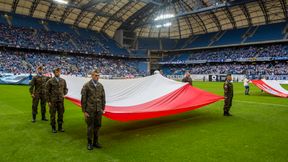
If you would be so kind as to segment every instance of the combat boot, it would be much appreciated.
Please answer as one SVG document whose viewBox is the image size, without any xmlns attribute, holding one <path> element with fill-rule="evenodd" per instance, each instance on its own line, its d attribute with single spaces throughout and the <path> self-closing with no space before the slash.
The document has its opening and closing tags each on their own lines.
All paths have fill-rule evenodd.
<svg viewBox="0 0 288 162">
<path fill-rule="evenodd" d="M 52 133 L 57 133 L 56 127 L 54 126 L 52 126 Z"/>
<path fill-rule="evenodd" d="M 89 150 L 93 150 L 92 140 L 88 139 L 87 149 Z"/>
<path fill-rule="evenodd" d="M 48 120 L 45 116 L 45 114 L 42 114 L 42 121 L 48 121 Z"/>
<path fill-rule="evenodd" d="M 36 121 L 36 114 L 32 114 L 32 122 L 35 123 Z"/>
<path fill-rule="evenodd" d="M 58 124 L 58 131 L 62 132 L 66 131 L 62 128 L 62 124 Z"/>
<path fill-rule="evenodd" d="M 98 141 L 98 137 L 96 138 L 94 138 L 93 145 L 93 147 L 98 148 L 102 148 L 102 147 Z"/>
<path fill-rule="evenodd" d="M 233 116 L 228 112 L 224 112 L 224 116 Z"/>
</svg>

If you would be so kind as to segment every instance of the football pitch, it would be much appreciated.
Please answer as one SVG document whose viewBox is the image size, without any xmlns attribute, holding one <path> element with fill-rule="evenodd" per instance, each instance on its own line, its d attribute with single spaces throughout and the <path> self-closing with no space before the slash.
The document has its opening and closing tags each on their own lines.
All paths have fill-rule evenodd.
<svg viewBox="0 0 288 162">
<path fill-rule="evenodd" d="M 231 110 L 232 117 L 223 117 L 223 100 L 196 110 L 176 115 L 154 119 L 124 123 L 103 118 L 103 125 L 100 131 L 100 142 L 104 148 L 90 151 L 86 149 L 87 142 L 86 135 L 86 126 L 81 109 L 67 100 L 65 102 L 64 124 L 65 132 L 53 134 L 50 127 L 49 122 L 41 121 L 40 108 L 38 108 L 37 123 L 31 123 L 31 105 L 32 103 L 27 86 L 0 85 L 0 161 L 39 161 L 45 161 L 49 162 L 56 161 L 62 162 L 64 161 L 71 162 L 92 161 L 97 162 L 107 161 L 124 162 L 131 161 L 140 162 L 167 161 L 178 162 L 191 161 L 195 162 L 220 161 L 237 161 L 241 162 L 256 161 L 262 162 L 267 161 L 283 162 L 288 160 L 288 99 L 275 97 L 261 92 L 256 86 L 250 86 L 250 96 L 245 96 L 242 83 L 234 83 L 234 98 Z M 223 95 L 223 83 L 201 82 L 193 82 L 194 86 L 216 94 Z M 45 116 L 49 117 L 48 110 Z M 284 88 L 288 89 L 287 84 Z"/>
</svg>

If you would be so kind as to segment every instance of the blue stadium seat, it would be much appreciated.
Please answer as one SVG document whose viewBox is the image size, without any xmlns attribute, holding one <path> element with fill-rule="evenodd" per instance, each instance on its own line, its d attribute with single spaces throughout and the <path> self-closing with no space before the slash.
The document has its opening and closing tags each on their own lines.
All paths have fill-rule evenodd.
<svg viewBox="0 0 288 162">
<path fill-rule="evenodd" d="M 240 28 L 242 29 L 228 30 L 227 30 L 223 36 L 217 41 L 212 45 L 216 45 L 214 46 L 218 45 L 223 45 L 236 44 L 240 44 L 242 42 L 243 38 L 242 38 L 245 33 L 248 29 L 249 28 Z"/>
<path fill-rule="evenodd" d="M 44 29 L 44 27 L 41 23 L 40 25 L 40 21 L 41 20 L 37 19 L 27 16 L 20 15 L 14 14 L 12 16 L 12 25 L 18 27 L 32 28 L 35 29 Z"/>
<path fill-rule="evenodd" d="M 252 37 L 250 37 L 244 42 L 257 42 L 262 41 L 275 40 L 279 40 L 283 39 L 284 35 L 283 31 L 286 24 L 285 22 L 281 22 L 283 23 L 278 23 L 265 25 L 259 26 L 257 30 Z"/>
<path fill-rule="evenodd" d="M 208 46 L 211 41 L 211 39 L 215 36 L 216 32 L 212 32 L 214 33 L 210 33 L 198 35 L 198 37 L 193 42 L 186 46 L 188 47 L 185 48 L 191 48 L 200 47 L 204 47 Z"/>
<path fill-rule="evenodd" d="M 162 48 L 166 50 L 170 50 L 175 48 L 176 44 L 177 41 L 174 39 L 169 39 L 165 38 L 167 39 L 161 39 L 162 44 Z"/>
<path fill-rule="evenodd" d="M 160 44 L 159 39 L 153 38 L 139 38 L 138 41 L 138 48 L 140 49 L 144 49 L 159 50 L 160 48 Z"/>
<path fill-rule="evenodd" d="M 47 25 L 50 30 L 57 32 L 63 32 L 75 34 L 75 31 L 71 28 L 72 27 L 66 24 L 62 24 L 57 22 L 51 21 L 47 21 L 48 23 L 48 25 Z"/>
<path fill-rule="evenodd" d="M 177 42 L 175 48 L 176 49 L 182 49 L 187 41 L 190 39 L 186 38 L 182 38 L 184 39 L 177 40 Z"/>
<path fill-rule="evenodd" d="M 132 56 L 141 57 L 145 57 L 143 58 L 147 57 L 148 52 L 147 49 L 139 49 L 137 50 L 132 50 L 131 53 L 132 51 Z"/>
</svg>

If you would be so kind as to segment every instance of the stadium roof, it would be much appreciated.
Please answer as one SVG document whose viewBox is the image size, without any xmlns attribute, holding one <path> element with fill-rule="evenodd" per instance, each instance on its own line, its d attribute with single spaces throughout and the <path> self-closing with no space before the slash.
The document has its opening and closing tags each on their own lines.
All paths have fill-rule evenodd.
<svg viewBox="0 0 288 162">
<path fill-rule="evenodd" d="M 226 2 L 225 0 L 65 0 L 69 4 L 60 4 L 53 0 L 0 0 L 0 11 L 8 12 L 31 16 L 38 18 L 61 22 L 98 31 L 103 31 L 112 37 L 117 29 L 123 29 L 131 31 L 136 31 L 137 35 L 141 37 L 158 37 L 181 38 L 186 38 L 192 35 L 229 29 L 238 28 L 287 20 L 287 8 L 288 0 L 231 0 Z M 175 16 L 166 20 L 155 21 L 155 18 L 162 14 L 172 14 Z"/>
</svg>

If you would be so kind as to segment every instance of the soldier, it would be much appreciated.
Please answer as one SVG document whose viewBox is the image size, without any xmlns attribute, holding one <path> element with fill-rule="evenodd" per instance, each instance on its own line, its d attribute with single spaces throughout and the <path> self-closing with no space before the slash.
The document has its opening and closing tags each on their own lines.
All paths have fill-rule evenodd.
<svg viewBox="0 0 288 162">
<path fill-rule="evenodd" d="M 102 114 L 104 114 L 105 104 L 106 104 L 105 97 L 105 92 L 102 84 L 98 82 L 99 78 L 99 74 L 97 70 L 94 70 L 91 75 L 92 79 L 84 85 L 81 91 L 81 99 L 82 111 L 83 111 L 87 126 L 87 136 L 88 142 L 87 149 L 92 151 L 93 147 L 100 148 L 101 148 L 101 146 L 98 141 L 99 130 L 101 126 Z M 92 143 L 92 138 L 94 137 L 93 142 L 93 146 Z"/>
<path fill-rule="evenodd" d="M 225 96 L 224 105 L 224 116 L 232 116 L 229 112 L 230 109 L 232 105 L 233 93 L 233 84 L 231 83 L 232 79 L 232 78 L 231 74 L 227 74 L 225 83 L 224 84 L 224 98 Z"/>
<path fill-rule="evenodd" d="M 192 87 L 192 79 L 189 72 L 186 72 L 183 79 L 182 78 L 182 82 L 188 82 Z"/>
<path fill-rule="evenodd" d="M 33 123 L 36 122 L 36 116 L 38 112 L 38 110 L 37 112 L 39 100 L 40 100 L 41 104 L 41 108 L 42 120 L 44 121 L 48 121 L 45 116 L 46 112 L 46 100 L 45 89 L 45 85 L 49 78 L 45 76 L 44 77 L 42 73 L 43 71 L 42 65 L 37 68 L 37 75 L 33 77 L 30 83 L 30 85 L 31 85 L 29 90 L 32 97 L 32 121 Z"/>
<path fill-rule="evenodd" d="M 56 111 L 58 115 L 57 124 L 58 122 L 58 131 L 63 132 L 64 132 L 64 130 L 62 126 L 63 122 L 64 106 L 64 97 L 67 93 L 68 91 L 67 87 L 66 82 L 64 79 L 60 78 L 61 70 L 60 68 L 56 68 L 53 72 L 55 76 L 54 78 L 49 79 L 46 85 L 46 89 L 48 104 L 50 108 L 50 118 L 51 122 L 52 130 L 53 133 L 57 133 L 56 128 Z"/>
</svg>

